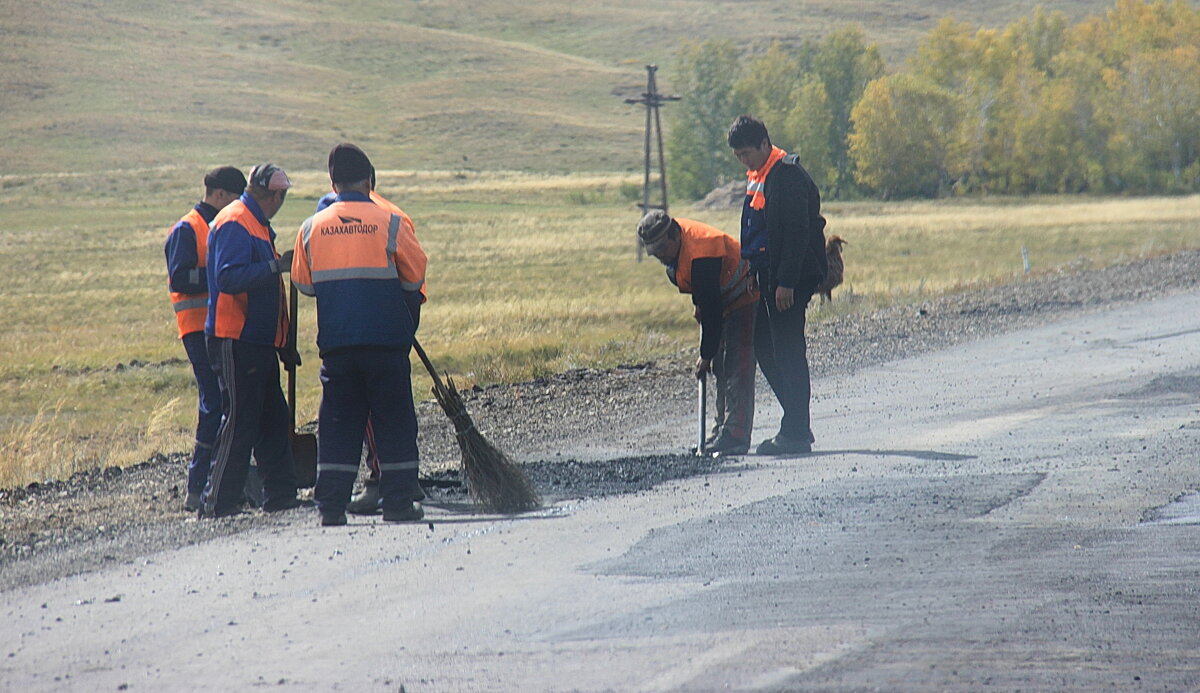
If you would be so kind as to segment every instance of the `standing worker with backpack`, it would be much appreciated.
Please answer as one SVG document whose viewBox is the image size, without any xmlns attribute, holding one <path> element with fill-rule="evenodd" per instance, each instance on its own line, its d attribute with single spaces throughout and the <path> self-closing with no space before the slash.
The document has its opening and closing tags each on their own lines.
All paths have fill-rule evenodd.
<svg viewBox="0 0 1200 693">
<path fill-rule="evenodd" d="M 825 219 L 821 216 L 819 190 L 796 156 L 772 145 L 766 127 L 759 119 L 743 114 L 730 127 L 727 141 L 735 156 L 747 169 L 747 192 L 742 211 L 741 253 L 750 263 L 760 295 L 755 323 L 754 349 L 759 366 L 784 411 L 778 433 L 758 445 L 757 454 L 778 455 L 809 453 L 815 438 L 811 430 L 810 411 L 811 388 L 805 332 L 806 308 L 815 290 L 827 273 L 824 231 Z"/>
</svg>

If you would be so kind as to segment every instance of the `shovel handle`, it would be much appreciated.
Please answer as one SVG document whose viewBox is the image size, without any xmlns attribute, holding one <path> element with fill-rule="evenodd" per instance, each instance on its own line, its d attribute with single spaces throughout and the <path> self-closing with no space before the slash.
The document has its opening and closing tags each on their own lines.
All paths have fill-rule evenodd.
<svg viewBox="0 0 1200 693">
<path fill-rule="evenodd" d="M 298 295 L 296 286 L 289 279 L 289 309 L 288 343 L 291 348 L 296 348 L 297 330 Z M 285 367 L 287 374 L 287 393 L 291 422 L 291 433 L 295 434 L 296 409 L 295 402 L 296 381 L 294 364 L 290 364 Z"/>
<path fill-rule="evenodd" d="M 707 373 L 703 373 L 698 378 L 698 404 L 697 408 L 698 414 L 697 449 L 697 455 L 703 456 L 705 453 L 706 408 L 707 396 Z"/>
</svg>

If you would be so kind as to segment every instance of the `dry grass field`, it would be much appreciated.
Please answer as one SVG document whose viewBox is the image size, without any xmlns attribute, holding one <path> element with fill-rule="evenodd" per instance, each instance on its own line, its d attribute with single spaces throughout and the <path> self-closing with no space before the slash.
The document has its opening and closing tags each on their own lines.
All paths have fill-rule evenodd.
<svg viewBox="0 0 1200 693">
<path fill-rule="evenodd" d="M 79 468 L 126 464 L 189 447 L 195 402 L 190 371 L 176 336 L 166 291 L 162 244 L 166 228 L 196 201 L 201 170 L 162 167 L 75 175 L 0 180 L 0 487 L 68 475 Z M 551 175 L 381 170 L 379 190 L 410 212 L 429 257 L 429 301 L 423 313 L 422 340 L 440 365 L 468 383 L 516 382 L 576 367 L 601 367 L 660 358 L 694 346 L 689 300 L 668 284 L 657 261 L 636 262 L 632 236 L 638 212 L 622 191 L 638 178 L 623 174 Z M 1022 278 L 1021 247 L 1027 248 L 1034 273 L 1091 266 L 1200 246 L 1200 197 L 1108 200 L 1061 199 L 828 204 L 829 231 L 848 239 L 846 282 L 831 305 L 811 308 L 814 321 L 943 292 Z M 297 186 L 275 221 L 280 237 L 288 244 L 327 186 L 323 171 L 293 171 Z M 314 418 L 319 394 L 313 304 L 302 301 L 300 328 L 305 364 L 300 373 L 300 418 Z M 730 231 L 737 227 L 737 211 L 702 212 L 678 205 L 673 213 L 698 218 Z M 414 387 L 423 398 L 428 384 L 419 377 Z"/>
</svg>

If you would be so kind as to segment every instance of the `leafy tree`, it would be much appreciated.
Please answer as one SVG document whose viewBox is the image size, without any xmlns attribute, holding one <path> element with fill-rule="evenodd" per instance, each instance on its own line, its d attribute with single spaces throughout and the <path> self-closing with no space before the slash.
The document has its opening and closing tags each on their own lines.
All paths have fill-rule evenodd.
<svg viewBox="0 0 1200 693">
<path fill-rule="evenodd" d="M 743 76 L 735 86 L 734 101 L 764 121 L 767 126 L 774 144 L 800 156 L 802 162 L 819 186 L 824 188 L 833 182 L 833 153 L 830 146 L 834 115 L 822 81 L 815 74 L 803 75 L 803 65 L 808 62 L 802 56 L 787 50 L 779 42 L 774 42 L 765 54 L 750 60 Z"/>
<path fill-rule="evenodd" d="M 877 46 L 867 44 L 862 29 L 857 26 L 848 26 L 834 32 L 823 39 L 816 48 L 812 67 L 823 83 L 828 114 L 814 112 L 813 117 L 822 120 L 828 117 L 827 151 L 834 169 L 831 197 L 840 197 L 843 190 L 851 184 L 853 179 L 848 140 L 851 129 L 851 112 L 870 82 L 883 75 L 885 67 Z"/>
<path fill-rule="evenodd" d="M 813 75 L 793 90 L 791 100 L 793 107 L 783 120 L 783 130 L 794 144 L 790 145 L 789 151 L 798 155 L 801 162 L 822 191 L 827 190 L 838 177 L 837 158 L 832 149 L 829 134 L 834 127 L 834 113 L 826 93 L 824 83 Z"/>
<path fill-rule="evenodd" d="M 792 94 L 799 81 L 800 66 L 795 56 L 785 49 L 781 43 L 774 41 L 765 54 L 749 59 L 742 76 L 734 85 L 733 101 L 743 108 L 744 112 L 753 114 L 765 123 L 772 134 L 773 143 L 787 147 L 796 146 L 782 131 L 782 123 L 793 108 Z"/>
<path fill-rule="evenodd" d="M 878 79 L 870 83 L 851 115 L 854 131 L 850 136 L 850 152 L 857 165 L 855 175 L 858 183 L 887 198 L 937 195 L 949 188 L 950 178 L 947 168 L 953 129 L 957 116 L 956 98 L 951 92 L 926 80 L 902 74 Z"/>
<path fill-rule="evenodd" d="M 687 42 L 678 51 L 673 86 L 682 99 L 670 109 L 670 129 L 666 143 L 672 179 L 672 187 L 678 194 L 693 199 L 701 197 L 725 180 L 731 180 L 740 170 L 729 151 L 727 141 L 728 126 L 740 112 L 733 100 L 733 86 L 739 72 L 739 55 L 731 41 L 708 40 L 701 42 Z"/>
</svg>

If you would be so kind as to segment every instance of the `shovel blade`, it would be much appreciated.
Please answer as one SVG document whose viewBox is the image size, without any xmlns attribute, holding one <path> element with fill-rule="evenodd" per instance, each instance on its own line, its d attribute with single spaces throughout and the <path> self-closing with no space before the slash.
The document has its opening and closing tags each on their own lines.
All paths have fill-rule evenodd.
<svg viewBox="0 0 1200 693">
<path fill-rule="evenodd" d="M 298 487 L 303 488 L 313 487 L 316 481 L 317 463 L 317 438 L 315 434 L 309 433 L 294 433 L 291 440 L 291 447 Z"/>
</svg>

